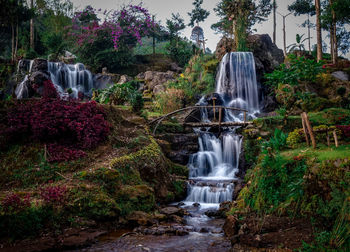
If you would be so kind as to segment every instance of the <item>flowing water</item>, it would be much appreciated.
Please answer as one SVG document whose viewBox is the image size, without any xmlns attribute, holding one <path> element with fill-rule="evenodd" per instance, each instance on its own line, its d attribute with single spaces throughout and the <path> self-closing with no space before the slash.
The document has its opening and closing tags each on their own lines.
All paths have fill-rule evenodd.
<svg viewBox="0 0 350 252">
<path fill-rule="evenodd" d="M 72 64 L 67 64 L 60 62 L 48 62 L 48 70 L 49 76 L 56 89 L 62 98 L 78 98 L 80 94 L 86 97 L 92 97 L 92 89 L 94 88 L 94 84 L 93 77 L 90 71 L 86 69 L 82 63 Z M 30 76 L 32 73 L 32 68 L 34 60 L 31 60 L 30 63 L 25 65 L 23 70 L 28 73 L 24 78 L 22 82 L 16 88 L 15 92 L 17 99 L 25 98 L 29 98 L 28 84 Z M 19 62 L 18 66 L 21 64 Z"/>
<path fill-rule="evenodd" d="M 227 128 L 218 136 L 211 132 L 207 129 L 194 129 L 198 135 L 199 151 L 191 156 L 188 164 L 189 170 L 188 196 L 182 203 L 190 215 L 185 218 L 187 227 L 192 231 L 186 236 L 167 236 L 141 235 L 129 236 L 105 243 L 101 243 L 83 251 L 157 251 L 161 252 L 168 251 L 229 251 L 231 245 L 222 232 L 223 219 L 213 219 L 204 214 L 209 210 L 217 210 L 221 202 L 231 201 L 234 188 L 234 181 L 237 180 L 236 174 L 239 169 L 239 160 L 241 149 L 242 137 L 235 133 L 236 128 Z M 221 62 L 217 77 L 216 92 L 223 102 L 222 106 L 240 108 L 248 110 L 248 118 L 255 118 L 259 110 L 258 94 L 255 71 L 255 63 L 252 53 L 231 53 L 226 55 Z M 226 110 L 224 114 L 224 121 L 243 121 L 243 113 Z M 204 108 L 201 112 L 201 120 L 207 122 L 211 120 L 209 111 Z M 199 101 L 199 105 L 209 105 L 204 97 Z"/>
</svg>

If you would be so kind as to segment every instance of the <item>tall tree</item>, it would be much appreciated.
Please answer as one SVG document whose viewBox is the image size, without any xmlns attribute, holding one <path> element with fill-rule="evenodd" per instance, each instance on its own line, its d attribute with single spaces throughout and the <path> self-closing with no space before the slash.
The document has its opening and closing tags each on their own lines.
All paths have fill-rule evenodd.
<svg viewBox="0 0 350 252">
<path fill-rule="evenodd" d="M 287 54 L 286 38 L 286 18 L 293 13 L 289 13 L 285 15 L 284 15 L 280 13 L 279 14 L 283 19 L 283 45 L 284 55 L 286 58 Z"/>
<path fill-rule="evenodd" d="M 194 9 L 190 12 L 188 14 L 190 17 L 190 21 L 189 26 L 194 27 L 195 25 L 199 26 L 199 23 L 202 22 L 209 16 L 210 12 L 202 8 L 201 5 L 203 4 L 203 0 L 195 0 L 192 4 L 194 5 Z"/>
<path fill-rule="evenodd" d="M 310 32 L 312 25 L 310 21 L 310 17 L 315 15 L 316 13 L 315 9 L 315 5 L 313 4 L 313 0 L 296 0 L 295 2 L 290 5 L 288 5 L 288 10 L 294 14 L 296 16 L 303 15 L 307 15 L 307 18 L 306 22 L 304 22 L 303 26 L 306 26 L 308 30 L 308 36 L 307 34 L 308 43 L 309 53 L 311 53 L 311 32 Z"/>
<path fill-rule="evenodd" d="M 276 0 L 273 0 L 273 43 L 276 44 L 276 15 L 277 7 Z"/>
<path fill-rule="evenodd" d="M 317 62 L 321 61 L 323 57 L 322 52 L 322 39 L 321 22 L 321 5 L 320 0 L 315 0 L 316 18 L 316 23 L 317 41 Z"/>
<path fill-rule="evenodd" d="M 33 51 L 34 49 L 34 18 L 33 16 L 30 20 L 30 47 Z M 33 11 L 34 7 L 34 0 L 31 0 L 30 3 L 30 7 Z"/>
<path fill-rule="evenodd" d="M 189 26 L 194 27 L 192 31 L 191 39 L 195 40 L 199 48 L 202 43 L 203 50 L 203 53 L 205 53 L 205 42 L 203 28 L 199 27 L 199 23 L 202 22 L 209 16 L 210 12 L 202 8 L 201 5 L 203 4 L 203 0 L 195 0 L 192 4 L 194 5 L 194 9 L 189 13 L 188 14 L 190 17 L 190 21 Z M 196 26 L 196 27 L 193 26 L 197 25 Z"/>
<path fill-rule="evenodd" d="M 172 14 L 172 18 L 166 20 L 166 24 L 170 37 L 170 41 L 175 40 L 177 44 L 178 43 L 179 35 L 182 30 L 185 29 L 186 26 L 185 25 L 184 20 L 180 15 L 179 13 L 174 14 L 173 12 Z"/>
<path fill-rule="evenodd" d="M 235 38 L 235 42 L 236 50 L 241 51 L 247 50 L 246 40 L 251 28 L 255 23 L 259 23 L 266 20 L 267 16 L 271 13 L 272 7 L 271 0 L 221 0 L 218 4 L 214 10 L 221 19 L 218 23 L 212 25 L 212 29 L 214 29 L 220 32 L 228 34 L 234 34 Z"/>
</svg>

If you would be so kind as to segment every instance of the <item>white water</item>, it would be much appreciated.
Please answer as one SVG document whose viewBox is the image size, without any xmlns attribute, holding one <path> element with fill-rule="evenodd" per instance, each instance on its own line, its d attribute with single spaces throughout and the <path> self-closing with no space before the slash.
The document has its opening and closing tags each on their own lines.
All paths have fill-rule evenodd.
<svg viewBox="0 0 350 252">
<path fill-rule="evenodd" d="M 231 128 L 226 130 L 219 138 L 208 130 L 194 129 L 199 136 L 198 140 L 199 144 L 199 151 L 191 156 L 188 165 L 190 171 L 189 174 L 188 195 L 185 201 L 185 205 L 190 205 L 194 203 L 200 203 L 201 207 L 218 207 L 221 202 L 227 201 L 231 201 L 234 188 L 234 181 L 237 179 L 236 174 L 239 169 L 239 159 L 241 151 L 242 138 L 234 132 L 236 130 Z M 248 118 L 254 118 L 259 111 L 259 105 L 254 58 L 252 53 L 247 52 L 227 53 L 222 60 L 220 66 L 217 76 L 216 91 L 223 100 L 223 106 L 240 108 L 248 110 Z M 225 110 L 224 117 L 224 121 L 243 121 L 243 113 Z M 210 121 L 207 109 L 201 109 L 202 122 L 206 122 Z M 204 96 L 198 103 L 202 105 L 208 105 Z"/>
<path fill-rule="evenodd" d="M 61 97 L 64 98 L 72 97 L 73 98 L 78 98 L 79 94 L 80 93 L 88 97 L 92 97 L 92 89 L 94 88 L 94 84 L 93 77 L 90 71 L 86 69 L 82 63 L 78 63 L 74 65 L 70 64 L 65 64 L 61 62 L 48 62 L 48 70 L 50 78 Z M 15 93 L 18 99 L 24 98 L 28 98 L 28 88 L 29 78 L 32 73 L 32 69 L 34 61 L 32 59 L 26 69 L 24 70 L 28 72 L 23 81 L 17 86 Z M 19 70 L 19 64 L 18 65 L 18 72 Z"/>
</svg>

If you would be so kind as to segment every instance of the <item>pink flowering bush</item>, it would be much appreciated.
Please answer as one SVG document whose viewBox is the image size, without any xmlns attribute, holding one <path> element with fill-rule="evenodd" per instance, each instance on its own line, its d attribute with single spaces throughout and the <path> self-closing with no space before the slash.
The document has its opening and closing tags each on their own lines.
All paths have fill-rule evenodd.
<svg viewBox="0 0 350 252">
<path fill-rule="evenodd" d="M 74 160 L 80 158 L 86 157 L 86 153 L 83 151 L 69 146 L 65 146 L 57 144 L 50 144 L 46 146 L 49 154 L 48 161 L 51 162 L 58 162 Z"/>
</svg>

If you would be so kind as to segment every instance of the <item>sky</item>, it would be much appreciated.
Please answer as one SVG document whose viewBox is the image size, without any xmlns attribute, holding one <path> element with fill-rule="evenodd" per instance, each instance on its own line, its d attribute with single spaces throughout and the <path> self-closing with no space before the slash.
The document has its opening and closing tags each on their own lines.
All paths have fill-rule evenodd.
<svg viewBox="0 0 350 252">
<path fill-rule="evenodd" d="M 156 19 L 161 20 L 161 24 L 165 25 L 166 19 L 170 19 L 172 13 L 179 13 L 184 19 L 187 25 L 189 22 L 189 17 L 187 13 L 193 9 L 192 0 L 143 0 L 143 5 L 149 9 L 150 13 L 156 15 Z M 206 45 L 208 47 L 213 51 L 215 51 L 216 46 L 222 36 L 221 34 L 217 34 L 209 27 L 214 23 L 215 23 L 220 19 L 216 15 L 213 9 L 215 8 L 219 0 L 204 0 L 202 7 L 211 12 L 206 21 L 200 24 L 204 31 L 204 34 L 207 40 Z M 287 46 L 296 42 L 295 39 L 297 33 L 301 35 L 305 34 L 304 39 L 307 35 L 307 28 L 301 27 L 301 24 L 306 20 L 307 16 L 303 15 L 299 16 L 289 15 L 286 19 L 286 42 Z M 120 5 L 131 3 L 138 3 L 141 1 L 123 0 L 71 0 L 76 8 L 81 9 L 88 5 L 90 5 L 97 9 L 101 8 L 103 10 L 119 9 Z M 253 28 L 257 34 L 269 34 L 272 39 L 273 27 L 272 13 L 268 18 L 268 20 L 260 24 L 256 24 Z M 279 48 L 283 49 L 282 17 L 277 13 L 276 43 Z M 294 2 L 294 0 L 277 0 L 277 10 L 280 14 L 284 15 L 288 14 L 287 6 Z M 316 32 L 313 28 L 311 31 L 311 46 L 316 43 Z M 182 36 L 189 38 L 191 34 L 191 28 L 188 27 L 183 31 Z M 329 38 L 326 38 L 327 33 L 323 30 L 323 36 L 326 43 L 329 44 Z M 311 17 L 311 22 L 315 23 L 315 17 Z M 306 40 L 305 45 L 306 49 L 308 49 L 307 42 Z M 350 59 L 350 53 L 345 56 Z"/>
</svg>

